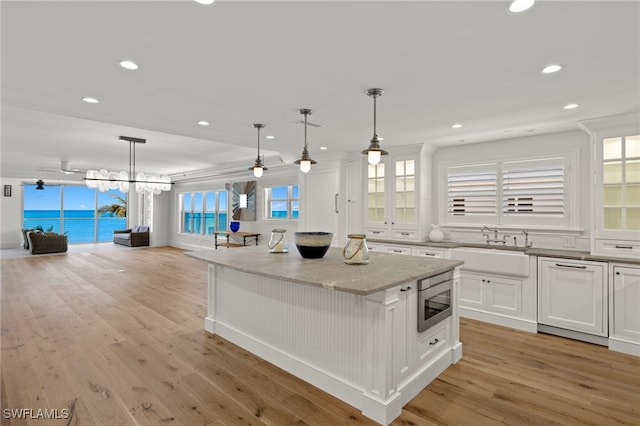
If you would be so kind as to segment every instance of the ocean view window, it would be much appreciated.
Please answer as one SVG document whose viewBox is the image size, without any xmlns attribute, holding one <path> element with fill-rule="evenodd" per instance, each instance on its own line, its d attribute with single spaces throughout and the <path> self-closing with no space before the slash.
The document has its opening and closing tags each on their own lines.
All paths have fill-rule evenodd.
<svg viewBox="0 0 640 426">
<path fill-rule="evenodd" d="M 180 214 L 181 221 L 180 228 L 182 233 L 206 235 L 213 235 L 216 230 L 227 230 L 227 225 L 228 199 L 226 190 L 219 191 L 197 192 L 179 194 Z"/>
<path fill-rule="evenodd" d="M 267 207 L 265 210 L 267 213 L 267 217 L 271 219 L 299 219 L 299 189 L 298 185 L 290 185 L 288 186 L 276 186 L 278 187 L 265 188 L 265 198 Z"/>
<path fill-rule="evenodd" d="M 126 229 L 126 195 L 116 190 L 112 190 L 103 193 L 85 186 L 65 185 L 47 185 L 46 190 L 36 190 L 36 185 L 24 184 L 23 213 L 23 228 L 66 234 L 70 244 L 76 243 L 104 242 L 113 240 L 113 230 Z"/>
</svg>

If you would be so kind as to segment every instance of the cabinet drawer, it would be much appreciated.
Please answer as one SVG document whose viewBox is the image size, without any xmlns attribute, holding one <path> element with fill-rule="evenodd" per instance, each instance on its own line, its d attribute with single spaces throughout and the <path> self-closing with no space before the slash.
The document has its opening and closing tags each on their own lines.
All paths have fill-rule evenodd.
<svg viewBox="0 0 640 426">
<path fill-rule="evenodd" d="M 624 240 L 596 239 L 594 246 L 594 254 L 617 257 L 640 258 L 640 241 Z"/>
<path fill-rule="evenodd" d="M 388 232 L 386 229 L 372 228 L 367 228 L 366 227 L 365 232 L 367 238 L 384 238 L 388 237 Z"/>
<path fill-rule="evenodd" d="M 392 238 L 395 239 L 414 240 L 418 240 L 418 232 L 414 230 L 398 230 L 394 229 L 393 231 L 392 229 Z"/>
<path fill-rule="evenodd" d="M 436 248 L 424 247 L 414 247 L 412 250 L 412 255 L 433 258 L 445 258 L 445 250 Z"/>
<path fill-rule="evenodd" d="M 444 346 L 448 338 L 448 329 L 449 319 L 446 319 L 423 333 L 423 335 L 419 336 L 418 347 L 418 364 L 423 364 L 428 360 L 430 356 L 440 348 Z"/>
<path fill-rule="evenodd" d="M 411 255 L 411 247 L 405 246 L 401 246 L 385 245 L 384 247 L 384 251 L 388 253 L 391 253 L 405 255 Z"/>
</svg>

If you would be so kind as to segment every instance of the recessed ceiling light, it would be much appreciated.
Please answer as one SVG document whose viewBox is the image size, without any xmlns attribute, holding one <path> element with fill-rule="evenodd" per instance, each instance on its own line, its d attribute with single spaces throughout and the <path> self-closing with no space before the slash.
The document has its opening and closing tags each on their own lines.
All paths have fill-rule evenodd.
<svg viewBox="0 0 640 426">
<path fill-rule="evenodd" d="M 203 121 L 198 121 L 198 123 L 197 124 L 201 126 L 208 126 L 211 124 L 207 121 L 201 120 Z"/>
<path fill-rule="evenodd" d="M 457 128 L 455 129 L 463 127 L 463 125 L 459 123 L 456 123 L 454 124 L 450 127 L 455 128 Z"/>
<path fill-rule="evenodd" d="M 571 103 L 573 104 L 568 104 L 563 107 L 565 109 L 574 109 L 578 107 L 578 104 L 575 104 Z"/>
<path fill-rule="evenodd" d="M 197 3 L 207 5 L 214 3 L 215 0 L 195 0 Z"/>
<path fill-rule="evenodd" d="M 557 64 L 550 64 L 541 70 L 542 73 L 545 74 L 549 74 L 557 72 L 561 70 L 562 68 L 562 66 Z"/>
<path fill-rule="evenodd" d="M 322 146 L 318 148 L 321 150 L 327 150 L 327 147 L 326 146 Z"/>
<path fill-rule="evenodd" d="M 97 99 L 92 97 L 83 97 L 82 100 L 83 101 L 87 103 L 98 103 L 101 102 Z"/>
<path fill-rule="evenodd" d="M 535 0 L 513 0 L 510 5 L 509 7 L 509 11 L 515 13 L 519 13 L 527 10 L 533 6 L 535 2 Z"/>
<path fill-rule="evenodd" d="M 138 69 L 138 65 L 132 61 L 128 60 L 124 60 L 120 62 L 120 66 L 123 68 L 130 70 L 136 70 Z"/>
<path fill-rule="evenodd" d="M 275 136 L 271 135 L 269 135 L 265 137 L 267 138 L 265 139 L 275 139 Z"/>
</svg>

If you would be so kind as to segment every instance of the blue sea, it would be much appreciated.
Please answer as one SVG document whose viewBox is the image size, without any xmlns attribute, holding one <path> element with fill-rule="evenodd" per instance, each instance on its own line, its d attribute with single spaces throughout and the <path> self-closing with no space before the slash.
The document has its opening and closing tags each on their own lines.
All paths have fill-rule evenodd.
<svg viewBox="0 0 640 426">
<path fill-rule="evenodd" d="M 65 210 L 63 219 L 59 210 L 24 210 L 23 228 L 35 228 L 39 226 L 45 231 L 60 233 L 65 233 L 68 237 L 68 243 L 75 243 L 107 242 L 113 240 L 113 234 L 114 230 L 126 229 L 126 218 L 118 217 L 111 217 L 108 212 L 101 216 L 96 217 L 96 213 L 92 210 Z"/>
</svg>

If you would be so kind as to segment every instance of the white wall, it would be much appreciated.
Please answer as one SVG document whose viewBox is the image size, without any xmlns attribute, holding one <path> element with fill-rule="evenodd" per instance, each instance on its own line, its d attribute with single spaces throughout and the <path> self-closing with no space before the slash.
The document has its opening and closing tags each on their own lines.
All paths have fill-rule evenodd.
<svg viewBox="0 0 640 426">
<path fill-rule="evenodd" d="M 535 231 L 530 233 L 535 247 L 589 250 L 589 240 L 591 225 L 592 207 L 589 183 L 590 163 L 589 155 L 590 143 L 589 136 L 584 132 L 576 130 L 572 131 L 540 135 L 482 143 L 461 145 L 439 149 L 434 153 L 433 162 L 432 186 L 434 198 L 432 217 L 438 218 L 438 211 L 446 201 L 438 190 L 442 182 L 442 165 L 451 162 L 468 163 L 534 157 L 563 155 L 572 152 L 577 152 L 576 177 L 572 196 L 577 198 L 576 211 L 573 212 L 577 218 L 574 228 L 556 232 Z M 457 241 L 484 241 L 479 229 L 468 230 L 460 229 L 445 229 L 445 239 Z M 563 245 L 563 237 L 574 237 L 575 245 Z"/>
</svg>

